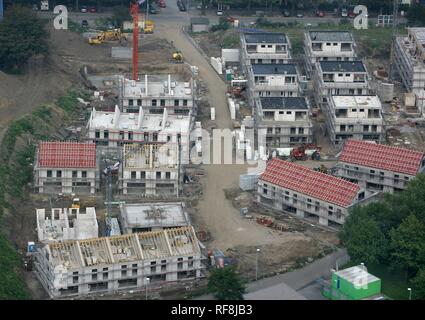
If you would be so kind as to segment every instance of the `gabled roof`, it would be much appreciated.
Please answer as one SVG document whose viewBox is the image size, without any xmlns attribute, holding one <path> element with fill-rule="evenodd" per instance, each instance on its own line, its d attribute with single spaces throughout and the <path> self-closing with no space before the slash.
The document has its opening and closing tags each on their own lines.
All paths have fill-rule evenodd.
<svg viewBox="0 0 425 320">
<path fill-rule="evenodd" d="M 38 167 L 55 168 L 96 168 L 96 147 L 94 143 L 64 142 L 40 142 L 38 154 Z"/>
<path fill-rule="evenodd" d="M 308 110 L 308 106 L 305 97 L 261 97 L 260 100 L 262 109 L 290 109 L 297 110 L 299 109 L 304 110 Z"/>
<path fill-rule="evenodd" d="M 345 208 L 351 205 L 354 201 L 360 189 L 358 185 L 347 181 L 337 177 L 314 171 L 303 166 L 276 158 L 274 158 L 267 163 L 265 171 L 260 177 L 261 180 L 274 184 L 283 188 L 292 190 L 320 200 L 334 204 Z"/>
<path fill-rule="evenodd" d="M 275 44 L 277 43 L 284 44 L 288 43 L 286 35 L 282 33 L 276 33 L 265 32 L 261 33 L 245 33 L 244 35 L 246 44 L 265 43 Z"/>
<path fill-rule="evenodd" d="M 412 175 L 416 175 L 420 167 L 421 161 L 424 156 L 423 152 L 402 148 L 390 146 L 352 139 L 348 139 L 345 143 L 341 154 L 338 160 L 343 162 L 360 165 L 373 168 L 385 170 Z"/>
<path fill-rule="evenodd" d="M 295 64 L 256 64 L 252 65 L 252 70 L 254 75 L 272 75 L 277 74 L 281 75 L 285 74 L 296 75 L 297 73 L 296 69 Z"/>
<path fill-rule="evenodd" d="M 366 72 L 365 66 L 364 65 L 362 61 L 358 60 L 356 61 L 320 61 L 321 70 L 324 72 Z"/>
</svg>

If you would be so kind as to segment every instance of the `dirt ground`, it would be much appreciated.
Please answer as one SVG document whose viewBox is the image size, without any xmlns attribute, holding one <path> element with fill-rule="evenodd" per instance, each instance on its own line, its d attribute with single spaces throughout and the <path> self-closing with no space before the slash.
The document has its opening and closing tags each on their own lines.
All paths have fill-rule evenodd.
<svg viewBox="0 0 425 320">
<path fill-rule="evenodd" d="M 262 268 L 261 275 L 272 274 L 294 265 L 298 259 L 316 257 L 326 248 L 333 247 L 339 243 L 335 232 L 328 231 L 290 217 L 285 217 L 285 222 L 298 232 L 283 232 L 272 229 L 259 224 L 253 219 L 246 219 L 241 216 L 239 207 L 249 207 L 252 215 L 264 213 L 264 210 L 257 208 L 253 203 L 254 197 L 252 193 L 243 193 L 241 197 L 236 197 L 242 193 L 238 186 L 239 175 L 246 172 L 247 166 L 243 165 L 205 165 L 206 176 L 203 180 L 204 190 L 204 197 L 199 203 L 192 223 L 200 229 L 209 231 L 211 239 L 207 244 L 209 249 L 219 249 L 236 260 L 239 269 L 247 278 L 255 276 L 255 269 L 256 249 L 261 248 L 261 254 L 259 258 Z M 239 201 L 234 201 L 226 198 L 225 190 L 230 189 L 237 190 L 235 196 Z M 309 167 L 319 166 L 316 161 L 305 161 L 304 164 Z M 331 167 L 330 161 L 325 164 Z"/>
</svg>

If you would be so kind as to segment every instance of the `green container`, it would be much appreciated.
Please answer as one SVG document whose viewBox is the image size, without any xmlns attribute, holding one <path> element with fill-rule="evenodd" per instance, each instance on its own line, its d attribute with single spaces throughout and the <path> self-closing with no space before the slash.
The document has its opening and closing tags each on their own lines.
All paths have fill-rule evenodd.
<svg viewBox="0 0 425 320">
<path fill-rule="evenodd" d="M 357 266 L 332 273 L 331 285 L 330 290 L 324 290 L 323 294 L 327 297 L 333 300 L 359 300 L 371 297 L 381 293 L 381 280 L 364 270 L 362 266 Z"/>
<path fill-rule="evenodd" d="M 228 81 L 232 81 L 233 79 L 233 73 L 232 75 L 231 70 L 226 70 L 226 80 Z"/>
</svg>

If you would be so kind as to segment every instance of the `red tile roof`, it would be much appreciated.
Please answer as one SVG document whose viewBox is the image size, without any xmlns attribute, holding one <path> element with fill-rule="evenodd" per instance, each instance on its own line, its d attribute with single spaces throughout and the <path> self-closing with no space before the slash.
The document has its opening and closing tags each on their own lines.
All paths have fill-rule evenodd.
<svg viewBox="0 0 425 320">
<path fill-rule="evenodd" d="M 94 143 L 63 142 L 42 142 L 39 144 L 38 167 L 57 168 L 96 168 L 96 148 Z"/>
<path fill-rule="evenodd" d="M 320 200 L 328 202 L 343 207 L 347 207 L 352 204 L 360 189 L 358 185 L 336 177 L 315 171 L 300 165 L 276 158 L 274 158 L 267 163 L 265 172 L 260 177 L 260 179 L 284 188 L 292 190 Z"/>
<path fill-rule="evenodd" d="M 421 160 L 424 156 L 423 152 L 402 148 L 367 142 L 359 140 L 349 139 L 345 143 L 343 150 L 339 158 L 339 160 L 347 163 L 356 164 L 368 167 L 412 175 L 415 175 L 420 167 Z"/>
</svg>

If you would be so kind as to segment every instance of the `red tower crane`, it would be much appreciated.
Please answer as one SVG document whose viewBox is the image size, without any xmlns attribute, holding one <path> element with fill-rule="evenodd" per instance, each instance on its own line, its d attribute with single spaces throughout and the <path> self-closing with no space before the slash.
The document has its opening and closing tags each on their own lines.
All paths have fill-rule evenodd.
<svg viewBox="0 0 425 320">
<path fill-rule="evenodd" d="M 132 61 L 132 80 L 138 80 L 138 48 L 139 32 L 138 21 L 139 23 L 138 16 L 138 2 L 133 0 L 130 4 L 130 12 L 132 16 L 133 20 L 133 40 Z"/>
</svg>

